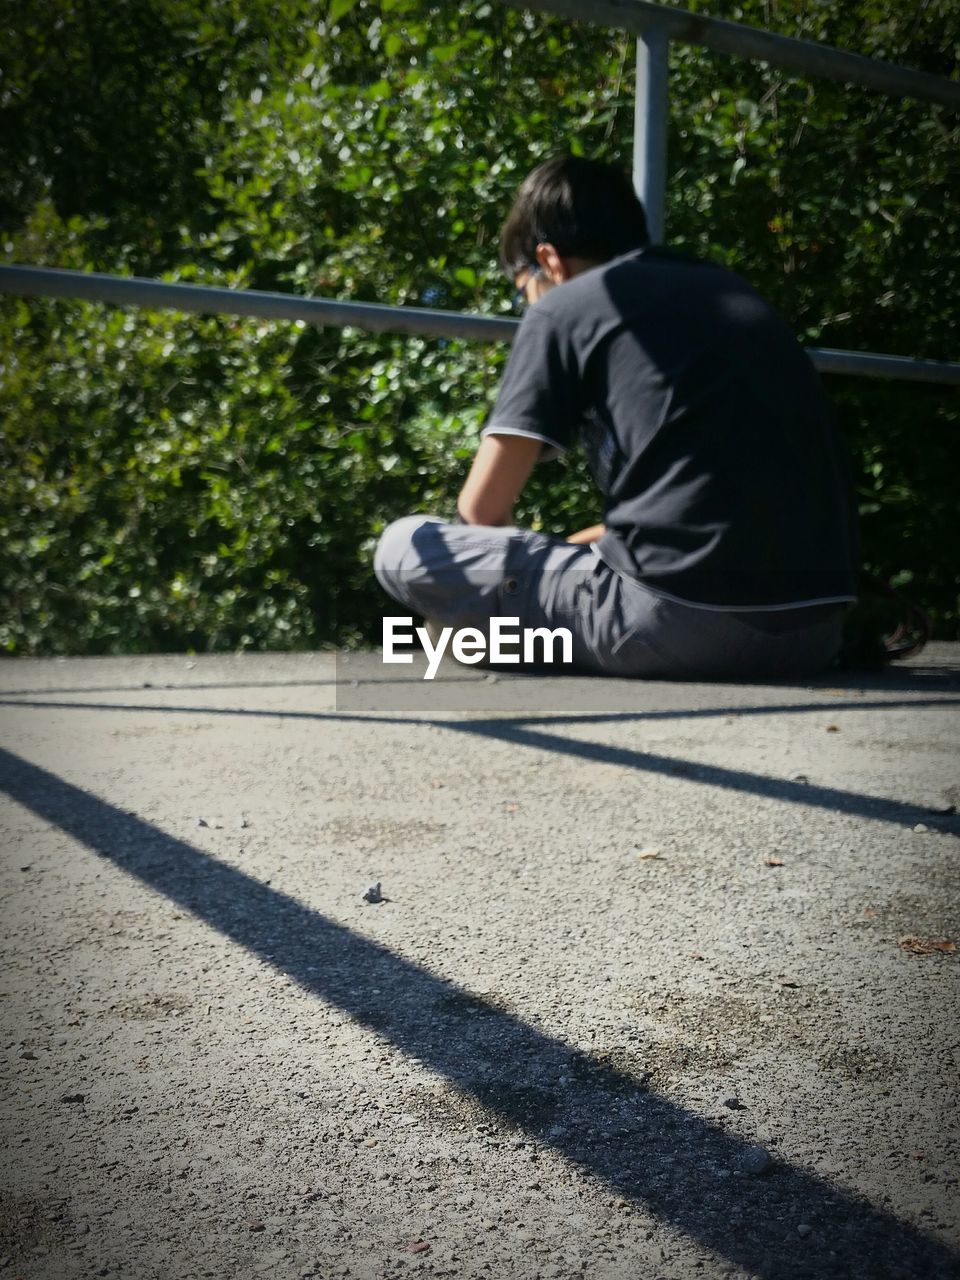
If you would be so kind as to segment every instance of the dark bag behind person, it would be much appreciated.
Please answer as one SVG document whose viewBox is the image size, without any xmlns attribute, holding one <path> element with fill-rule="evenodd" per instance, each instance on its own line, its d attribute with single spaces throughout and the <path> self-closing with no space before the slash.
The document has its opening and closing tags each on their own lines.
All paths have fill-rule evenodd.
<svg viewBox="0 0 960 1280">
<path fill-rule="evenodd" d="M 932 624 L 927 614 L 900 591 L 873 575 L 861 572 L 858 599 L 845 618 L 843 644 L 835 665 L 842 670 L 878 670 L 892 662 L 915 656 L 921 652 L 932 636 Z"/>
</svg>

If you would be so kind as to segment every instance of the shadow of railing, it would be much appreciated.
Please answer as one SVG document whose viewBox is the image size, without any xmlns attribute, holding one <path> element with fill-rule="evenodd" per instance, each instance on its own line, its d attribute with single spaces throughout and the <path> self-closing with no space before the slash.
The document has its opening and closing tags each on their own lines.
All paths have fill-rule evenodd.
<svg viewBox="0 0 960 1280">
<path fill-rule="evenodd" d="M 741 1139 L 645 1088 L 642 1078 L 571 1047 L 288 896 L 10 752 L 0 749 L 0 787 L 16 802 L 202 921 L 317 996 L 392 1042 L 512 1128 L 520 1130 L 729 1261 L 767 1280 L 796 1280 L 800 1277 L 899 1277 L 904 1280 L 953 1280 L 960 1267 L 960 1253 L 862 1198 L 782 1161 L 761 1177 L 746 1172 L 750 1147 Z M 815 1227 L 798 1258 L 794 1226 L 802 1221 Z"/>
<path fill-rule="evenodd" d="M 560 736 L 530 726 L 551 723 L 567 725 L 811 712 L 924 707 L 960 705 L 957 698 L 830 704 L 783 704 L 767 707 L 723 707 L 575 716 L 526 716 L 463 720 L 304 711 L 277 709 L 87 702 L 0 698 L 0 707 L 65 710 L 181 714 L 301 720 L 340 723 L 428 726 L 456 733 L 489 737 L 515 745 L 687 780 L 739 793 L 901 825 L 923 823 L 945 831 L 960 831 L 960 820 L 954 814 L 939 814 L 927 806 L 796 780 L 792 780 L 630 748 Z"/>
<path fill-rule="evenodd" d="M 960 820 L 945 812 L 938 816 L 928 807 L 802 781 L 778 778 L 699 761 L 691 761 L 637 749 L 564 737 L 528 727 L 525 721 L 494 720 L 449 723 L 446 727 L 456 732 L 493 738 L 509 744 L 547 751 L 597 763 L 605 763 L 650 773 L 683 778 L 690 782 L 709 785 L 762 798 L 902 825 L 921 822 L 945 831 L 960 830 Z"/>
<path fill-rule="evenodd" d="M 892 666 L 870 671 L 830 671 L 800 682 L 792 679 L 752 681 L 743 678 L 735 683 L 745 689 L 826 689 L 833 693 L 862 694 L 868 692 L 927 692 L 954 689 L 960 695 L 960 666 L 950 663 L 922 663 L 914 661 L 908 665 Z M 262 689 L 296 687 L 333 687 L 341 684 L 349 677 L 343 671 L 328 677 L 285 679 L 218 681 L 213 682 L 201 680 L 170 682 L 162 680 L 120 684 L 98 684 L 0 689 L 0 697 L 5 698 L 78 694 L 139 692 L 145 689 L 169 691 Z M 561 689 L 568 676 L 549 676 L 541 672 L 523 674 L 507 669 L 505 674 L 519 681 L 559 681 Z M 410 684 L 410 676 L 386 677 L 377 672 L 376 684 Z M 458 678 L 445 669 L 442 683 L 476 683 L 476 674 Z M 645 690 L 657 682 L 618 680 L 619 684 Z M 578 677 L 609 687 L 609 677 L 585 674 Z M 697 681 L 693 687 L 709 690 L 712 684 L 729 686 L 730 681 Z M 351 658 L 368 659 L 376 655 L 358 650 Z M 674 688 L 690 684 L 684 681 L 668 682 Z M 801 709 L 788 705 L 782 710 Z M 764 708 L 747 708 L 757 712 Z M 162 660 L 170 655 L 158 655 Z"/>
</svg>

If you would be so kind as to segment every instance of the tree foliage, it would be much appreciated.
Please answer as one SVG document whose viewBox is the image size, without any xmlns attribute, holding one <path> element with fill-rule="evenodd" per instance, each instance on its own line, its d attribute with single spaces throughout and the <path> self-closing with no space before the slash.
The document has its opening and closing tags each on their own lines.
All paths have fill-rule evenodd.
<svg viewBox="0 0 960 1280">
<path fill-rule="evenodd" d="M 503 313 L 511 291 L 496 269 L 496 233 L 520 177 L 537 161 L 562 148 L 630 164 L 634 42 L 620 33 L 523 13 L 501 4 L 416 0 L 143 0 L 118 15 L 109 0 L 0 0 L 2 169 L 0 228 L 6 260 L 403 304 Z M 0 646 L 15 654 L 300 646 L 362 640 L 383 609 L 369 566 L 377 535 L 391 518 L 415 509 L 450 513 L 507 353 L 501 347 L 66 302 L 0 298 L 0 537 L 0 571 L 9 599 L 0 622 Z M 805 343 L 941 357 L 950 355 L 960 292 L 959 130 L 956 114 L 673 46 L 668 239 L 736 267 L 774 299 Z M 907 581 L 949 634 L 959 619 L 953 481 L 958 425 L 955 393 L 933 387 L 829 379 L 861 498 L 865 561 L 883 577 Z M 946 74 L 960 45 L 960 17 L 950 0 L 894 4 L 749 0 L 701 9 Z M 539 468 L 518 515 L 533 527 L 560 532 L 597 518 L 596 496 L 579 460 Z"/>
</svg>

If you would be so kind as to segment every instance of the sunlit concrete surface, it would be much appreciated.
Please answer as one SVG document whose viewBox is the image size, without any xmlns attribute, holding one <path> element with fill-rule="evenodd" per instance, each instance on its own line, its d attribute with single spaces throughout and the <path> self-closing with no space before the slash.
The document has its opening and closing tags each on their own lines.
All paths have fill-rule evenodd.
<svg viewBox="0 0 960 1280">
<path fill-rule="evenodd" d="M 958 1114 L 960 887 L 960 646 L 934 645 L 912 662 L 874 676 L 831 675 L 805 685 L 700 685 L 501 677 L 449 666 L 431 692 L 415 668 L 384 670 L 376 654 L 9 660 L 0 665 L 2 815 L 4 1156 L 0 1275 L 30 1278 L 248 1276 L 666 1277 L 955 1277 L 960 1271 Z M 378 881 L 382 902 L 362 897 Z"/>
</svg>

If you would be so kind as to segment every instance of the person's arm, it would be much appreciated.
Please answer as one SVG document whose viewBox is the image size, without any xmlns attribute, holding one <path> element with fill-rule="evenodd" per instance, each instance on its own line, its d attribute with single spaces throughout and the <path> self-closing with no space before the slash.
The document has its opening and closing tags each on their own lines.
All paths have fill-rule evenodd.
<svg viewBox="0 0 960 1280">
<path fill-rule="evenodd" d="M 559 332 L 541 303 L 527 312 L 515 337 L 493 411 L 483 431 L 481 442 L 457 503 L 459 515 L 467 524 L 506 525 L 512 523 L 514 505 L 536 461 L 560 455 L 576 437 L 579 372 L 564 331 Z"/>
<path fill-rule="evenodd" d="M 605 534 L 606 530 L 605 525 L 601 523 L 586 528 L 578 531 L 570 535 L 566 538 L 566 543 L 586 545 L 593 543 L 599 540 Z"/>
<path fill-rule="evenodd" d="M 543 440 L 525 436 L 488 434 L 482 438 L 469 473 L 457 501 L 458 512 L 465 523 L 479 525 L 509 525 L 512 521 L 513 508 L 543 448 Z"/>
</svg>

